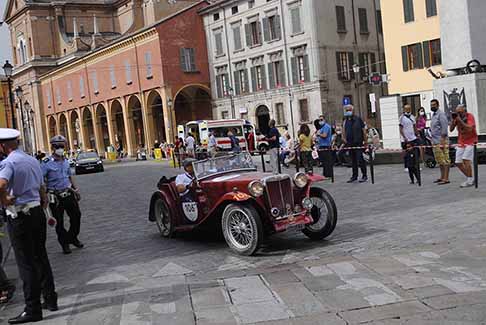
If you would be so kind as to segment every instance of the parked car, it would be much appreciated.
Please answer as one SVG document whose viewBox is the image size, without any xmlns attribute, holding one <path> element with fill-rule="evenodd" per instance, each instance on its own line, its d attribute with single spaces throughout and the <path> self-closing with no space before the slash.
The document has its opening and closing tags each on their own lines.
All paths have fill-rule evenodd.
<svg viewBox="0 0 486 325">
<path fill-rule="evenodd" d="M 99 156 L 96 152 L 81 152 L 76 156 L 75 171 L 76 175 L 91 172 L 103 172 L 104 170 L 103 162 Z"/>
<path fill-rule="evenodd" d="M 149 220 L 156 223 L 162 237 L 170 237 L 179 232 L 187 232 L 204 225 L 221 228 L 228 246 L 237 253 L 243 255 L 252 255 L 257 251 L 266 236 L 285 231 L 301 231 L 311 239 L 318 240 L 326 238 L 334 231 L 337 221 L 337 209 L 334 201 L 330 194 L 314 184 L 324 179 L 322 176 L 298 173 L 293 177 L 286 174 L 276 175 L 257 171 L 250 154 L 245 152 L 206 160 L 194 162 L 195 180 L 191 189 L 195 201 L 182 203 L 174 182 L 175 178 L 170 179 L 162 178 L 157 185 L 158 189 L 152 196 L 150 201 Z"/>
</svg>

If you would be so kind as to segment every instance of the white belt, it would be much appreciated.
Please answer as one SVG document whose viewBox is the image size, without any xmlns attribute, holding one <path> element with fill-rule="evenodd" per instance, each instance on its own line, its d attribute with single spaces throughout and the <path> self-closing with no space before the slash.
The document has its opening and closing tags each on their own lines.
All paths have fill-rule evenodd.
<svg viewBox="0 0 486 325">
<path fill-rule="evenodd" d="M 32 201 L 34 202 L 29 202 L 25 204 L 21 205 L 11 206 L 6 207 L 6 212 L 7 216 L 9 216 L 14 219 L 18 217 L 18 213 L 29 214 L 30 210 L 34 208 L 38 207 L 41 205 L 39 201 Z"/>
</svg>

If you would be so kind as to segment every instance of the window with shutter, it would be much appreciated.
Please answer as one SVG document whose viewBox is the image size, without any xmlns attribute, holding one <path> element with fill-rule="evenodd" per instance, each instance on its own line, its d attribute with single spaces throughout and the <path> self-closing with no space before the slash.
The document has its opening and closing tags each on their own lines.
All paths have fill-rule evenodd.
<svg viewBox="0 0 486 325">
<path fill-rule="evenodd" d="M 220 75 L 216 77 L 216 84 L 217 98 L 222 98 L 223 96 L 222 83 L 222 79 Z"/>
<path fill-rule="evenodd" d="M 263 27 L 263 31 L 264 39 L 265 42 L 268 42 L 272 40 L 270 30 L 270 22 L 269 18 L 265 17 L 264 19 L 263 17 L 263 24 L 262 22 Z"/>
<path fill-rule="evenodd" d="M 80 77 L 79 81 L 80 97 L 83 98 L 85 97 L 85 91 L 84 78 L 82 77 Z"/>
<path fill-rule="evenodd" d="M 153 78 L 152 61 L 152 59 L 151 52 L 146 52 L 145 55 L 146 74 L 146 78 L 149 79 Z"/>
<path fill-rule="evenodd" d="M 252 87 L 253 92 L 255 92 L 259 91 L 257 78 L 256 71 L 256 67 L 251 67 L 250 70 L 250 75 L 251 79 Z"/>
<path fill-rule="evenodd" d="M 413 44 L 403 47 L 402 48 L 402 56 L 404 57 L 403 66 L 405 71 L 417 69 L 422 69 L 424 66 L 424 60 L 422 47 L 422 43 Z"/>
<path fill-rule="evenodd" d="M 239 71 L 234 71 L 233 75 L 234 73 L 235 93 L 236 95 L 240 95 L 241 93 L 241 81 Z"/>
<path fill-rule="evenodd" d="M 336 58 L 338 74 L 338 79 L 340 80 L 347 81 L 351 80 L 353 76 L 351 66 L 352 68 L 352 63 L 350 63 L 354 60 L 352 59 L 353 53 L 351 52 L 336 52 Z"/>
<path fill-rule="evenodd" d="M 368 25 L 367 12 L 366 8 L 358 8 L 358 15 L 359 19 L 360 33 L 363 34 L 368 34 L 369 32 Z"/>
<path fill-rule="evenodd" d="M 309 114 L 308 103 L 307 99 L 303 99 L 299 100 L 299 108 L 301 120 L 303 122 L 309 121 L 310 119 Z"/>
<path fill-rule="evenodd" d="M 214 34 L 215 42 L 215 44 L 216 56 L 220 56 L 224 55 L 223 43 L 222 38 L 222 33 L 223 32 L 219 31 Z"/>
<path fill-rule="evenodd" d="M 67 83 L 67 90 L 68 100 L 71 101 L 73 100 L 72 83 L 70 79 Z"/>
<path fill-rule="evenodd" d="M 131 70 L 131 66 L 129 61 L 127 59 L 125 62 L 125 66 L 126 82 L 127 84 L 131 84 L 132 83 Z"/>
<path fill-rule="evenodd" d="M 403 71 L 405 71 L 405 72 L 409 70 L 409 66 L 408 61 L 409 63 L 408 56 L 408 47 L 406 46 L 402 46 L 402 63 Z"/>
<path fill-rule="evenodd" d="M 272 89 L 276 88 L 275 71 L 274 67 L 274 63 L 269 63 L 268 66 L 268 70 L 269 84 L 269 88 Z"/>
<path fill-rule="evenodd" d="M 368 55 L 370 55 L 371 71 L 372 72 L 380 72 L 382 71 L 378 71 L 378 68 L 376 62 L 376 54 L 372 52 Z"/>
<path fill-rule="evenodd" d="M 383 28 L 382 17 L 381 10 L 377 10 L 376 12 L 377 26 L 377 32 L 380 34 L 384 33 L 383 32 Z"/>
<path fill-rule="evenodd" d="M 268 28 L 268 40 L 272 41 L 273 40 L 277 40 L 281 38 L 281 32 L 280 17 L 279 15 L 275 15 L 267 18 L 266 17 Z M 264 27 L 265 29 L 265 24 Z"/>
<path fill-rule="evenodd" d="M 92 78 L 93 90 L 95 94 L 98 94 L 99 92 L 98 82 L 97 75 L 96 71 L 93 71 L 92 74 Z"/>
<path fill-rule="evenodd" d="M 237 51 L 241 50 L 243 46 L 242 47 L 241 30 L 240 25 L 238 25 L 232 27 L 234 43 L 234 50 Z"/>
<path fill-rule="evenodd" d="M 186 63 L 187 63 L 186 54 L 186 49 L 184 48 L 180 48 L 180 66 L 182 71 L 184 72 L 188 71 L 188 67 Z"/>
<path fill-rule="evenodd" d="M 403 0 L 404 18 L 405 23 L 411 22 L 414 21 L 414 11 L 413 0 Z"/>
<path fill-rule="evenodd" d="M 424 41 L 423 44 L 423 48 L 424 66 L 426 67 L 430 67 L 431 65 L 430 45 L 430 41 Z"/>
<path fill-rule="evenodd" d="M 297 57 L 292 57 L 291 60 L 292 78 L 292 84 L 296 85 L 297 84 L 299 83 L 298 68 L 298 66 Z"/>
<path fill-rule="evenodd" d="M 310 74 L 309 55 L 305 55 L 301 58 L 303 58 L 303 66 L 304 76 L 303 81 L 308 82 L 310 82 L 311 81 Z"/>
<path fill-rule="evenodd" d="M 46 94 L 47 100 L 47 104 L 48 108 L 51 108 L 52 107 L 52 103 L 51 94 L 49 90 Z"/>
<path fill-rule="evenodd" d="M 436 0 L 426 0 L 426 13 L 427 17 L 430 17 L 437 16 L 437 5 Z"/>
<path fill-rule="evenodd" d="M 349 52 L 347 53 L 348 65 L 348 70 L 350 78 L 350 79 L 354 79 L 355 77 L 354 72 L 352 68 L 355 62 L 354 61 L 354 54 L 353 52 Z"/>
<path fill-rule="evenodd" d="M 115 69 L 114 65 L 111 65 L 110 68 L 110 74 L 111 86 L 112 90 L 114 88 L 116 88 L 116 80 Z"/>
<path fill-rule="evenodd" d="M 275 106 L 275 116 L 276 124 L 278 125 L 282 125 L 286 124 L 285 116 L 284 111 L 284 107 L 283 103 L 277 103 Z"/>
<path fill-rule="evenodd" d="M 431 65 L 433 66 L 440 65 L 442 64 L 441 49 L 441 41 L 440 39 L 430 40 Z"/>
<path fill-rule="evenodd" d="M 346 25 L 345 14 L 345 10 L 344 6 L 336 6 L 336 13 L 337 27 L 337 31 L 340 33 L 346 32 Z"/>
<path fill-rule="evenodd" d="M 56 100 L 58 105 L 61 105 L 62 104 L 61 97 L 61 93 L 59 88 L 56 88 Z"/>
<path fill-rule="evenodd" d="M 292 28 L 292 34 L 298 34 L 302 32 L 301 19 L 301 6 L 297 6 L 290 9 L 291 20 Z"/>
<path fill-rule="evenodd" d="M 190 71 L 192 72 L 196 72 L 197 70 L 196 66 L 195 49 L 193 48 L 189 48 L 189 55 Z"/>
</svg>

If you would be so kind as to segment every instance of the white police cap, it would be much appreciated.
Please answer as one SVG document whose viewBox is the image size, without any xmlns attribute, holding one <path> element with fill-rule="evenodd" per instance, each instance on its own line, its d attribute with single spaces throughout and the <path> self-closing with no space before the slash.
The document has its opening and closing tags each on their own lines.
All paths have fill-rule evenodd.
<svg viewBox="0 0 486 325">
<path fill-rule="evenodd" d="M 65 143 L 67 141 L 65 137 L 61 135 L 57 135 L 53 137 L 50 140 L 50 144 L 54 144 Z"/>
<path fill-rule="evenodd" d="M 20 133 L 18 130 L 9 128 L 0 128 L 0 142 L 15 140 L 20 137 Z"/>
</svg>

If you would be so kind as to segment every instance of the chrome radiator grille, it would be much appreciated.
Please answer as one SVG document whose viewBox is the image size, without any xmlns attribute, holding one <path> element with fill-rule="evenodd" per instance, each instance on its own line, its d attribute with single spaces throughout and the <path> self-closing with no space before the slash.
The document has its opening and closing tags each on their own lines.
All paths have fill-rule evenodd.
<svg viewBox="0 0 486 325">
<path fill-rule="evenodd" d="M 292 181 L 289 175 L 276 175 L 275 176 L 271 176 L 264 179 L 264 185 L 265 183 L 267 201 L 270 209 L 277 208 L 280 214 L 276 217 L 280 217 L 292 214 L 294 210 L 294 202 L 292 185 Z"/>
</svg>

